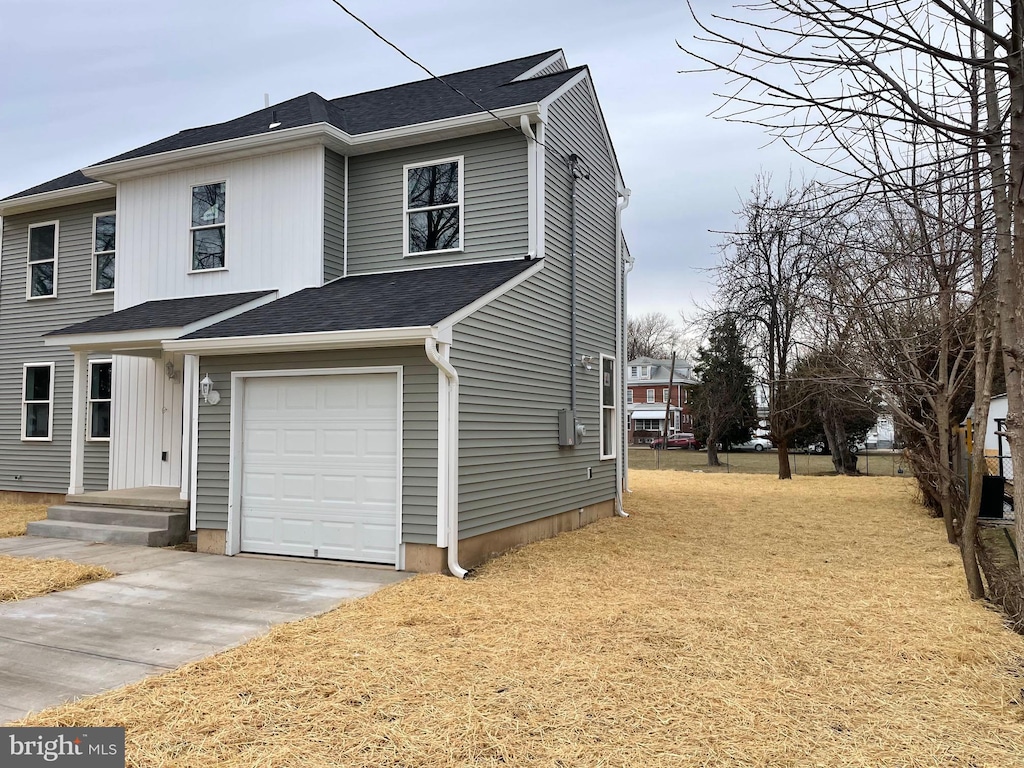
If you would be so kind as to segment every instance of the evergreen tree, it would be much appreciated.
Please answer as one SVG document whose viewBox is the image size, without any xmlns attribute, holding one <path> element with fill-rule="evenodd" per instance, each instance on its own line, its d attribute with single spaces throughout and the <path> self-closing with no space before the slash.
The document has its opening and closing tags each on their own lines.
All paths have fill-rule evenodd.
<svg viewBox="0 0 1024 768">
<path fill-rule="evenodd" d="M 693 389 L 692 400 L 695 435 L 707 444 L 708 466 L 718 466 L 717 446 L 743 443 L 750 439 L 752 430 L 756 423 L 756 408 L 753 389 L 754 373 L 748 361 L 748 355 L 735 321 L 732 317 L 725 317 L 716 324 L 710 333 L 707 345 L 698 348 L 694 371 L 701 382 Z"/>
</svg>

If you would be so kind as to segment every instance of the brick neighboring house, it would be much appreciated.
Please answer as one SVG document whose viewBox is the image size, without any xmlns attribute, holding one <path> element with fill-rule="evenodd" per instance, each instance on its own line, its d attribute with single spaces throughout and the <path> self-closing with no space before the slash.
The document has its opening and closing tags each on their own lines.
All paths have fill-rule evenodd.
<svg viewBox="0 0 1024 768">
<path fill-rule="evenodd" d="M 693 419 L 689 404 L 691 388 L 699 382 L 693 377 L 693 364 L 686 360 L 677 360 L 671 388 L 669 387 L 671 360 L 644 357 L 630 360 L 627 365 L 627 392 L 628 440 L 631 445 L 647 444 L 662 433 L 666 414 L 666 404 L 669 404 L 669 431 L 692 431 Z"/>
</svg>

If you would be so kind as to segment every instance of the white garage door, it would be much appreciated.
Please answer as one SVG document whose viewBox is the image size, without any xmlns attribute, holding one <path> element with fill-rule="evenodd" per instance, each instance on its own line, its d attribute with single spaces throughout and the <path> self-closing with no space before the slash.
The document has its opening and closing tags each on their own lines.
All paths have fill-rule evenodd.
<svg viewBox="0 0 1024 768">
<path fill-rule="evenodd" d="M 398 467 L 397 375 L 392 373 L 371 374 L 311 375 L 245 379 L 242 424 L 241 551 L 385 563 L 396 563 Z"/>
</svg>

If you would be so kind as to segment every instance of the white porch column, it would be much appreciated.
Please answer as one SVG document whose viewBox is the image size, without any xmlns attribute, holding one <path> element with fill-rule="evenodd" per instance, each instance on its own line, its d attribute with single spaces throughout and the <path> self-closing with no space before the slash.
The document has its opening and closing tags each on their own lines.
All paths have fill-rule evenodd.
<svg viewBox="0 0 1024 768">
<path fill-rule="evenodd" d="M 68 494 L 80 494 L 84 492 L 84 452 L 86 425 L 86 417 L 87 353 L 82 351 L 75 351 L 73 355 L 74 359 L 73 377 L 70 470 L 70 479 Z"/>
<path fill-rule="evenodd" d="M 197 355 L 185 355 L 182 374 L 183 382 L 180 494 L 180 499 L 189 501 L 193 496 L 193 455 L 196 450 L 199 380 L 198 374 L 199 368 Z M 192 526 L 194 530 L 194 504 Z"/>
</svg>

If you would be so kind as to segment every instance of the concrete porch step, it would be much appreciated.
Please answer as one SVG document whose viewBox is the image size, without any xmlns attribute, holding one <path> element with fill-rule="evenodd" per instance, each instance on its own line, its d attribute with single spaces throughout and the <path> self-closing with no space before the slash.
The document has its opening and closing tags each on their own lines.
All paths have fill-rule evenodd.
<svg viewBox="0 0 1024 768">
<path fill-rule="evenodd" d="M 67 504 L 48 507 L 47 519 L 51 521 L 66 521 L 106 525 L 123 526 L 165 530 L 182 541 L 188 535 L 188 514 L 184 511 L 171 511 L 152 509 L 122 508 L 107 506 L 87 506 L 83 504 Z"/>
<path fill-rule="evenodd" d="M 28 522 L 26 534 L 31 535 L 55 538 L 74 539 L 95 542 L 156 547 L 165 546 L 181 542 L 182 538 L 165 529 L 123 525 L 115 525 L 64 520 L 47 520 Z"/>
<path fill-rule="evenodd" d="M 127 491 L 109 491 L 67 495 L 65 504 L 86 505 L 92 507 L 117 507 L 187 512 L 189 508 L 189 501 L 178 498 L 177 490 L 164 493 L 153 493 L 151 489 L 132 489 Z"/>
</svg>

